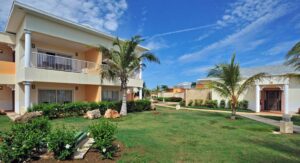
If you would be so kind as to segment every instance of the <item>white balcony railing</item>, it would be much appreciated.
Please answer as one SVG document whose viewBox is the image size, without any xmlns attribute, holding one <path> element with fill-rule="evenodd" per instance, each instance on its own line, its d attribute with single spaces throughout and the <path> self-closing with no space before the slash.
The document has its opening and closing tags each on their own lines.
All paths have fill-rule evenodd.
<svg viewBox="0 0 300 163">
<path fill-rule="evenodd" d="M 48 69 L 53 70 L 70 72 L 81 73 L 87 73 L 96 72 L 97 70 L 97 65 L 96 63 L 82 60 L 74 59 L 66 57 L 53 55 L 42 53 L 33 52 L 31 58 L 31 66 L 37 68 L 44 69 Z"/>
</svg>

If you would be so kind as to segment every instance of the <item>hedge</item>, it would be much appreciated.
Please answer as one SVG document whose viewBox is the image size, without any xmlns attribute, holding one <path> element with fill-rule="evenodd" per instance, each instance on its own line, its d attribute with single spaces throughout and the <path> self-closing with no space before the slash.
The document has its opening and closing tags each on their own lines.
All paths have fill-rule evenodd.
<svg viewBox="0 0 300 163">
<path fill-rule="evenodd" d="M 80 116 L 84 115 L 87 111 L 98 109 L 99 109 L 102 115 L 104 115 L 105 111 L 108 109 L 114 109 L 120 112 L 122 102 L 108 102 L 104 101 L 102 102 L 76 102 L 64 104 L 59 104 L 55 103 L 51 104 L 41 104 L 33 105 L 30 109 L 29 107 L 29 112 L 38 111 L 42 111 L 44 115 L 51 119 L 58 118 L 74 116 Z M 139 112 L 144 111 L 151 110 L 151 102 L 148 100 L 139 100 L 135 101 L 127 101 L 127 112 Z"/>
<path fill-rule="evenodd" d="M 165 102 L 179 102 L 183 100 L 181 97 L 168 97 L 162 98 L 164 97 L 158 97 L 157 100 L 159 101 L 163 101 L 164 98 L 165 100 Z"/>
</svg>

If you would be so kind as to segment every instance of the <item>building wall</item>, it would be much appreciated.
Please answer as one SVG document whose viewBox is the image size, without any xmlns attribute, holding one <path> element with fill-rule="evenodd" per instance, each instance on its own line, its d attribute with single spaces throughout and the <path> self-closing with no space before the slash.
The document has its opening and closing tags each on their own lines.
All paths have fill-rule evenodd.
<svg viewBox="0 0 300 163">
<path fill-rule="evenodd" d="M 290 78 L 289 83 L 290 83 L 289 86 L 289 106 L 290 112 L 294 112 L 292 113 L 298 112 L 298 110 L 300 107 L 300 80 L 298 76 L 298 78 L 296 77 L 292 77 L 294 78 Z"/>
<path fill-rule="evenodd" d="M 87 85 L 85 86 L 86 92 L 85 91 L 86 97 L 86 101 L 91 102 L 97 102 L 101 101 L 102 97 L 101 98 L 102 94 L 102 88 L 101 86 L 91 85 Z"/>
<path fill-rule="evenodd" d="M 0 85 L 1 88 L 2 86 L 2 89 L 0 91 L 0 109 L 8 110 L 12 110 L 13 108 L 12 104 L 13 105 L 12 97 L 13 97 L 12 91 L 9 87 L 2 85 Z"/>
<path fill-rule="evenodd" d="M 210 92 L 212 92 L 208 89 L 187 89 L 185 92 L 185 98 L 186 106 L 192 99 L 192 101 L 197 100 L 208 100 L 210 95 Z"/>
</svg>

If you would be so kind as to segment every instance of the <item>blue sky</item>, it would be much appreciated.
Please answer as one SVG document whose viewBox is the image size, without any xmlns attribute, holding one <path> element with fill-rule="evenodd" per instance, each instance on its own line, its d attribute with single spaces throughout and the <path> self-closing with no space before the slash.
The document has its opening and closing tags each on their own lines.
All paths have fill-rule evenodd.
<svg viewBox="0 0 300 163">
<path fill-rule="evenodd" d="M 138 34 L 143 36 L 147 39 L 143 45 L 149 47 L 161 60 L 161 65 L 149 64 L 143 74 L 143 77 L 148 87 L 164 84 L 171 86 L 184 81 L 195 81 L 200 78 L 205 77 L 208 70 L 214 65 L 221 62 L 228 61 L 231 55 L 235 52 L 242 67 L 249 67 L 281 64 L 284 60 L 284 55 L 300 38 L 300 0 L 211 0 L 175 0 L 171 1 L 153 0 L 149 1 L 145 0 L 80 0 L 76 1 L 70 0 L 18 0 L 24 3 L 31 5 L 65 18 L 80 23 L 88 25 L 97 29 L 103 31 L 125 38 Z M 4 7 L 0 11 L 0 29 L 3 29 L 12 0 L 1 0 Z"/>
</svg>

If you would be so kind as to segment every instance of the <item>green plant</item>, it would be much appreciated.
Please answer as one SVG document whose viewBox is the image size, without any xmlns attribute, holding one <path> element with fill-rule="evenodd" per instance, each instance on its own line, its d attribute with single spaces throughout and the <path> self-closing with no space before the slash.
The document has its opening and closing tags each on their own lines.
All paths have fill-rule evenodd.
<svg viewBox="0 0 300 163">
<path fill-rule="evenodd" d="M 220 108 L 225 108 L 226 106 L 226 101 L 225 100 L 221 100 L 220 103 Z"/>
<path fill-rule="evenodd" d="M 118 111 L 120 111 L 122 103 L 120 101 L 118 102 L 110 102 L 105 101 L 101 102 L 89 102 L 91 103 L 85 102 L 76 102 L 64 104 L 41 104 L 35 105 L 29 109 L 30 112 L 35 111 L 42 111 L 44 116 L 45 116 L 51 119 L 58 118 L 74 116 L 80 116 L 84 115 L 87 111 L 97 109 L 99 109 L 102 115 L 104 114 L 107 109 L 114 109 Z M 139 112 L 144 111 L 151 110 L 151 102 L 148 100 L 138 100 L 134 101 L 131 101 L 127 102 L 128 113 L 129 112 Z"/>
<path fill-rule="evenodd" d="M 117 150 L 117 147 L 113 145 L 113 141 L 115 140 L 115 135 L 117 127 L 106 119 L 101 119 L 100 122 L 97 123 L 90 126 L 89 129 L 90 132 L 95 141 L 95 142 L 94 146 L 100 151 L 103 157 L 104 158 L 113 159 L 114 154 Z"/>
<path fill-rule="evenodd" d="M 53 152 L 56 159 L 63 160 L 69 159 L 71 157 L 75 150 L 75 145 L 76 141 L 75 132 L 64 127 L 63 128 L 59 128 L 54 130 L 47 136 L 47 140 L 48 150 Z"/>
<path fill-rule="evenodd" d="M 193 106 L 193 100 L 190 100 L 188 104 L 188 106 Z"/>
<path fill-rule="evenodd" d="M 218 107 L 218 103 L 217 100 L 206 100 L 205 102 L 205 106 L 211 108 L 217 108 Z"/>
<path fill-rule="evenodd" d="M 155 55 L 149 51 L 145 51 L 139 55 L 136 53 L 136 49 L 139 44 L 144 41 L 140 36 L 134 36 L 129 40 L 121 41 L 117 37 L 113 42 L 113 48 L 109 49 L 103 46 L 99 47 L 105 59 L 103 60 L 105 67 L 101 68 L 100 74 L 103 79 L 113 80 L 117 78 L 121 81 L 122 99 L 122 103 L 120 113 L 122 115 L 127 115 L 127 86 L 130 75 L 137 71 L 146 66 L 145 63 L 140 63 L 146 60 L 152 62 L 160 63 L 159 59 Z"/>
<path fill-rule="evenodd" d="M 179 104 L 181 106 L 185 106 L 185 101 L 183 100 L 184 101 L 180 101 Z"/>
<path fill-rule="evenodd" d="M 243 100 L 238 103 L 238 107 L 241 109 L 248 109 L 248 103 L 250 103 L 246 100 Z"/>
<path fill-rule="evenodd" d="M 19 123 L 13 124 L 10 131 L 1 133 L 2 142 L 0 145 L 0 157 L 3 162 L 22 162 L 28 160 L 36 154 L 42 152 L 46 147 L 46 137 L 50 130 L 50 125 L 47 119 L 43 118 L 37 118 L 25 123 Z"/>
<path fill-rule="evenodd" d="M 238 63 L 235 62 L 235 54 L 234 54 L 231 59 L 231 63 L 224 63 L 216 65 L 213 69 L 209 70 L 208 77 L 212 77 L 217 78 L 219 79 L 211 81 L 209 87 L 213 89 L 222 96 L 228 98 L 233 102 L 231 102 L 232 114 L 231 119 L 235 119 L 236 114 L 236 110 L 238 106 L 238 100 L 240 96 L 244 91 L 248 89 L 249 86 L 253 85 L 254 82 L 261 79 L 261 78 L 267 74 L 263 73 L 259 73 L 254 75 L 243 81 L 244 80 L 241 75 L 240 71 L 240 67 Z"/>
</svg>

